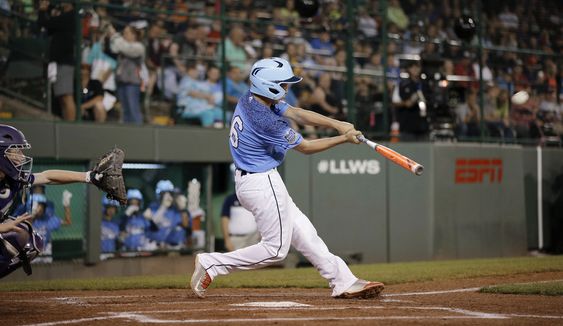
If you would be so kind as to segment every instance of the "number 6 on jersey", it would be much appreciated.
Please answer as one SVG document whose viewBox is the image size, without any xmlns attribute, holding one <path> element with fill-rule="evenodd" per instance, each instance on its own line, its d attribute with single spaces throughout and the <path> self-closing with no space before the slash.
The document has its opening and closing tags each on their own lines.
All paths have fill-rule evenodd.
<svg viewBox="0 0 563 326">
<path fill-rule="evenodd" d="M 234 148 L 238 148 L 239 137 L 238 133 L 243 131 L 243 123 L 241 118 L 237 114 L 233 119 L 230 132 L 230 140 L 231 144 Z"/>
</svg>

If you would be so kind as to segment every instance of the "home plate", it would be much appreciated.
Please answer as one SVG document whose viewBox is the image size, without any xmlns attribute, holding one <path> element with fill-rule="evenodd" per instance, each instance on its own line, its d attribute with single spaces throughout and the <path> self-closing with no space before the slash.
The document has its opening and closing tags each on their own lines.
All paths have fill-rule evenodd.
<svg viewBox="0 0 563 326">
<path fill-rule="evenodd" d="M 248 307 L 253 307 L 274 308 L 285 308 L 306 307 L 310 307 L 311 305 L 294 302 L 288 301 L 273 301 L 268 302 L 251 302 L 239 304 L 231 304 L 231 306 Z"/>
</svg>

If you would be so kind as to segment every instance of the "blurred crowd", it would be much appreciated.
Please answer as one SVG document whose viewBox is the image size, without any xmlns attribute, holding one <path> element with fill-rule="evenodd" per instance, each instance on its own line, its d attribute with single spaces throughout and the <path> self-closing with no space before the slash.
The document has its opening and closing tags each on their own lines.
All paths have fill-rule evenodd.
<svg viewBox="0 0 563 326">
<path fill-rule="evenodd" d="M 475 8 L 464 8 L 465 0 L 389 0 L 387 11 L 382 13 L 379 0 L 360 0 L 354 14 L 357 34 L 350 35 L 346 14 L 346 1 L 321 0 L 319 13 L 311 19 L 302 19 L 296 9 L 296 0 L 257 1 L 225 0 L 225 15 L 231 20 L 224 29 L 226 37 L 222 50 L 219 1 L 190 1 L 102 0 L 92 7 L 81 8 L 82 40 L 81 48 L 82 76 L 82 119 L 100 122 L 114 119 L 127 123 L 189 123 L 209 127 L 223 127 L 240 96 L 248 90 L 247 75 L 251 64 L 262 57 L 279 56 L 291 62 L 304 80 L 291 88 L 286 100 L 292 105 L 304 107 L 340 119 L 354 119 L 361 130 L 387 133 L 390 129 L 405 139 L 426 139 L 442 129 L 450 130 L 458 137 L 479 136 L 481 124 L 485 126 L 487 135 L 506 139 L 560 137 L 563 133 L 562 117 L 563 81 L 561 50 L 563 46 L 562 5 L 556 0 L 496 1 L 482 2 L 483 37 L 480 41 L 487 49 L 477 56 L 478 33 L 464 40 L 456 31 L 457 18 L 477 12 Z M 58 63 L 52 72 L 54 92 L 62 117 L 68 120 L 76 119 L 69 78 L 75 60 L 72 56 L 74 33 L 70 20 L 76 9 L 70 4 L 54 5 L 48 1 L 0 1 L 0 8 L 36 18 L 43 32 L 51 37 L 50 61 Z M 346 43 L 352 35 L 355 71 L 353 99 L 348 94 Z M 170 112 L 165 119 L 157 120 L 152 110 L 156 102 L 168 104 Z M 525 103 L 512 103 L 511 95 L 524 90 L 530 97 Z M 8 37 L 9 22 L 1 23 L 0 40 Z M 386 43 L 381 38 L 384 19 L 388 22 Z M 390 110 L 384 113 L 384 97 L 389 97 Z M 310 137 L 315 137 L 319 130 L 302 130 Z M 226 84 L 222 84 L 221 71 L 226 73 Z M 351 111 L 349 100 L 354 100 L 356 110 Z M 221 66 L 223 52 L 227 63 L 226 67 Z M 387 86 L 382 82 L 384 73 L 388 78 Z M 479 86 L 480 73 L 484 84 Z"/>
</svg>

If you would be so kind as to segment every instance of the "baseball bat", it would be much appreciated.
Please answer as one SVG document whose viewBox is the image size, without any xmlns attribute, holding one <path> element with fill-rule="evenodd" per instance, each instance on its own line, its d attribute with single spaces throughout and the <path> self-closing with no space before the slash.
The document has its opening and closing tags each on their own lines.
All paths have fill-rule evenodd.
<svg viewBox="0 0 563 326">
<path fill-rule="evenodd" d="M 388 159 L 392 161 L 403 168 L 413 173 L 418 176 L 422 175 L 424 168 L 422 165 L 399 153 L 389 148 L 382 145 L 369 140 L 362 136 L 358 136 L 357 139 L 364 143 L 373 149 L 378 153 Z"/>
</svg>

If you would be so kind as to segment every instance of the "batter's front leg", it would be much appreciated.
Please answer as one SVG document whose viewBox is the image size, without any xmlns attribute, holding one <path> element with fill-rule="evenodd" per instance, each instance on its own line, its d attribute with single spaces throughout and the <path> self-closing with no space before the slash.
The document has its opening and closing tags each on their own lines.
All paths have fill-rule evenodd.
<svg viewBox="0 0 563 326">
<path fill-rule="evenodd" d="M 318 235 L 316 230 L 306 215 L 305 216 L 290 198 L 290 211 L 293 216 L 294 225 L 293 228 L 292 246 L 306 257 L 317 269 L 323 278 L 327 279 L 332 290 L 332 296 L 338 296 L 351 287 L 358 279 L 351 271 L 344 261 L 339 257 L 331 253 L 325 243 Z"/>
</svg>

